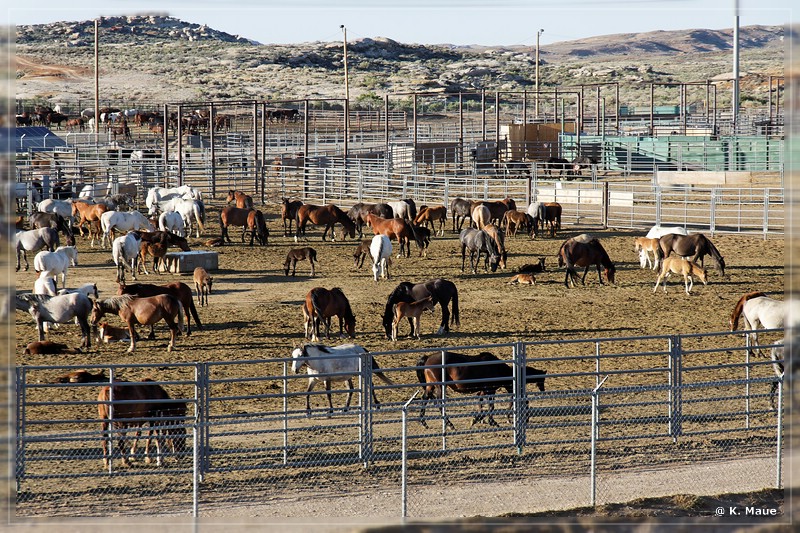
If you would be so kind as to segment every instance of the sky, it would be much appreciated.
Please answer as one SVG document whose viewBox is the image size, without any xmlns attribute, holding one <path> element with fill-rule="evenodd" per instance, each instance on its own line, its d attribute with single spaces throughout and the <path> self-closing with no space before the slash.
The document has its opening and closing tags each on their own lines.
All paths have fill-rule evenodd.
<svg viewBox="0 0 800 533">
<path fill-rule="evenodd" d="M 599 35 L 694 28 L 719 29 L 733 28 L 737 4 L 740 26 L 796 24 L 800 5 L 796 0 L 400 0 L 390 1 L 368 0 L 116 0 L 74 0 L 38 0 L 34 2 L 20 3 L 6 11 L 6 24 L 41 24 L 59 21 L 84 21 L 99 17 L 148 13 L 167 14 L 191 23 L 205 24 L 212 28 L 267 44 L 283 44 L 318 41 L 329 42 L 343 40 L 342 24 L 346 28 L 348 41 L 364 38 L 387 37 L 399 42 L 424 44 L 535 45 L 538 30 L 543 30 L 540 36 L 540 45 Z"/>
</svg>

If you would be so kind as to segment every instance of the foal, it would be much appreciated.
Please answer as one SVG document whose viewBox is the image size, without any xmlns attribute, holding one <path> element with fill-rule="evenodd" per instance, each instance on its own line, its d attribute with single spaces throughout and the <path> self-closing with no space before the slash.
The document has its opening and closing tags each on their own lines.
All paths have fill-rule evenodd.
<svg viewBox="0 0 800 533">
<path fill-rule="evenodd" d="M 693 276 L 697 277 L 707 286 L 707 271 L 696 264 L 676 256 L 670 256 L 663 259 L 661 272 L 658 277 L 653 292 L 655 293 L 663 278 L 663 289 L 666 293 L 666 280 L 672 273 L 683 274 L 686 295 L 690 294 L 693 284 Z"/>
<path fill-rule="evenodd" d="M 315 276 L 315 262 L 317 258 L 317 253 L 313 248 L 309 247 L 291 249 L 287 256 L 284 265 L 284 272 L 288 277 L 290 266 L 292 270 L 291 276 L 295 276 L 297 262 L 308 259 L 311 265 L 311 277 Z"/>
<path fill-rule="evenodd" d="M 650 266 L 653 270 L 657 270 L 659 265 L 659 250 L 660 248 L 659 239 L 644 237 L 636 237 L 634 243 L 634 251 L 640 252 L 640 265 L 643 269 L 646 266 Z M 652 252 L 653 258 L 651 261 L 650 255 Z"/>
<path fill-rule="evenodd" d="M 197 267 L 193 273 L 193 277 L 197 293 L 198 301 L 201 306 L 208 305 L 208 295 L 210 294 L 213 282 L 213 279 L 203 267 Z"/>
<path fill-rule="evenodd" d="M 394 319 L 392 325 L 392 340 L 397 341 L 398 325 L 402 318 L 407 317 L 413 319 L 413 327 L 417 340 L 421 338 L 421 333 L 420 321 L 422 313 L 427 310 L 432 313 L 435 306 L 431 295 L 415 302 L 398 302 L 394 307 Z"/>
</svg>

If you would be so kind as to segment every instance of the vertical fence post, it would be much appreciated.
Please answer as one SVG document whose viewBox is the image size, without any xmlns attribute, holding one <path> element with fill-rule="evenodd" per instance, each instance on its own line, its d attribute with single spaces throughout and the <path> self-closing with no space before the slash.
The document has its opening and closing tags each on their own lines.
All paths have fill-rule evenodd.
<svg viewBox="0 0 800 533">
<path fill-rule="evenodd" d="M 763 240 L 767 240 L 768 235 L 769 221 L 769 209 L 770 205 L 769 192 L 770 189 L 764 188 L 764 199 L 763 222 Z"/>
<path fill-rule="evenodd" d="M 590 472 L 590 504 L 593 508 L 596 504 L 596 453 L 598 429 L 597 426 L 598 425 L 599 391 L 602 386 L 609 376 L 606 376 L 603 380 L 598 383 L 591 393 L 592 412 L 591 413 L 591 429 Z"/>
<path fill-rule="evenodd" d="M 15 477 L 17 494 L 19 494 L 20 488 L 20 482 L 25 473 L 25 434 L 26 430 L 25 426 L 26 378 L 27 370 L 24 366 L 16 368 L 16 399 L 17 421 L 16 456 L 16 470 Z"/>
<path fill-rule="evenodd" d="M 108 473 L 112 474 L 113 459 L 114 441 L 113 420 L 114 416 L 113 399 L 114 401 L 113 388 L 115 379 L 114 372 L 114 367 L 109 367 L 109 394 L 107 435 L 108 439 Z"/>
<path fill-rule="evenodd" d="M 195 417 L 192 423 L 192 448 L 193 452 L 192 489 L 193 494 L 192 507 L 192 517 L 197 518 L 199 514 L 199 484 L 201 456 L 199 451 L 201 438 L 198 432 L 198 428 L 200 405 L 200 399 L 202 395 L 202 388 L 200 382 L 201 378 L 199 370 L 199 366 L 195 366 L 195 390 L 194 394 L 195 406 Z M 186 424 L 185 420 L 180 423 Z"/>
<path fill-rule="evenodd" d="M 669 367 L 670 371 L 669 404 L 669 426 L 668 431 L 674 442 L 677 442 L 677 438 L 682 432 L 682 401 L 681 397 L 682 393 L 682 352 L 681 337 L 676 335 L 669 337 Z"/>
<path fill-rule="evenodd" d="M 409 406 L 419 393 L 418 389 L 407 402 L 403 405 L 402 410 L 401 439 L 401 516 L 404 520 L 407 516 L 407 461 L 408 457 L 407 434 L 407 411 Z"/>
<path fill-rule="evenodd" d="M 446 350 L 441 350 L 441 361 L 442 365 L 441 372 L 441 379 L 442 383 L 441 385 L 440 412 L 442 416 L 442 440 L 441 447 L 442 451 L 446 451 L 447 441 L 446 433 L 447 429 L 446 401 L 447 391 L 447 387 L 446 383 L 447 379 L 446 358 Z"/>
<path fill-rule="evenodd" d="M 287 362 L 284 360 L 283 365 L 282 396 L 283 420 L 282 432 L 283 442 L 283 464 L 286 465 L 288 461 L 288 400 L 287 391 L 288 387 L 287 385 L 288 381 L 286 377 L 287 375 Z"/>
<path fill-rule="evenodd" d="M 712 236 L 714 235 L 716 227 L 716 223 L 715 214 L 716 210 L 718 189 L 716 188 L 711 188 L 710 202 L 709 215 L 710 215 L 709 226 L 709 230 Z"/>
<path fill-rule="evenodd" d="M 371 399 L 371 391 L 373 390 L 372 373 L 371 354 L 365 352 L 360 356 L 361 374 L 361 443 L 360 454 L 363 462 L 364 468 L 368 468 L 372 455 L 372 411 L 373 407 Z"/>
<path fill-rule="evenodd" d="M 522 455 L 522 450 L 526 443 L 526 425 L 528 418 L 528 407 L 526 385 L 526 355 L 525 346 L 523 342 L 518 342 L 513 346 L 514 356 L 514 392 L 513 403 L 514 409 L 513 413 L 514 419 L 514 440 L 518 455 Z"/>
<path fill-rule="evenodd" d="M 782 474 L 782 463 L 783 425 L 783 381 L 782 379 L 777 382 L 778 388 L 777 416 L 776 459 L 776 480 L 775 487 L 779 490 L 782 486 L 781 482 Z"/>
</svg>

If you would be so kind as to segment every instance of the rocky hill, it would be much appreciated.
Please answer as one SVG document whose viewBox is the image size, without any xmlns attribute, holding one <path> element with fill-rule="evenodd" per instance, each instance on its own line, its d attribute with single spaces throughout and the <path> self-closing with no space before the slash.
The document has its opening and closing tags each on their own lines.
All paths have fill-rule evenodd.
<svg viewBox="0 0 800 533">
<path fill-rule="evenodd" d="M 341 98 L 343 94 L 342 43 L 314 42 L 289 45 L 263 45 L 248 39 L 161 15 L 104 18 L 101 22 L 101 99 L 170 102 L 190 100 L 233 99 Z M 405 44 L 378 37 L 354 41 L 348 46 L 351 95 L 358 105 L 380 105 L 383 94 L 416 91 L 441 92 L 480 90 L 519 91 L 534 88 L 534 55 L 532 47 L 427 45 Z M 641 82 L 703 81 L 731 71 L 732 31 L 694 29 L 603 36 L 542 46 L 540 81 L 542 88 L 613 82 L 632 85 Z M 23 99 L 73 100 L 92 98 L 94 21 L 17 26 L 17 97 Z M 785 28 L 753 26 L 741 28 L 743 91 L 745 101 L 762 102 L 766 97 L 768 75 L 783 75 Z"/>
</svg>

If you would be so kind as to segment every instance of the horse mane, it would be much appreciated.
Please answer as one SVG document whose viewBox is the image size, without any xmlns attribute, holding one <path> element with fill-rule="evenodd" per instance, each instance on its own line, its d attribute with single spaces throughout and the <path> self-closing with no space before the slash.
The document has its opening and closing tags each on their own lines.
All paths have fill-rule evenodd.
<svg viewBox="0 0 800 533">
<path fill-rule="evenodd" d="M 745 303 L 749 300 L 758 297 L 766 297 L 766 294 L 760 291 L 753 291 L 742 296 L 735 305 L 730 320 L 731 331 L 738 329 L 739 320 Z"/>
<path fill-rule="evenodd" d="M 116 312 L 128 305 L 134 298 L 134 296 L 127 294 L 126 295 L 116 296 L 107 298 L 102 300 L 98 300 L 97 303 L 104 309 Z"/>
</svg>

